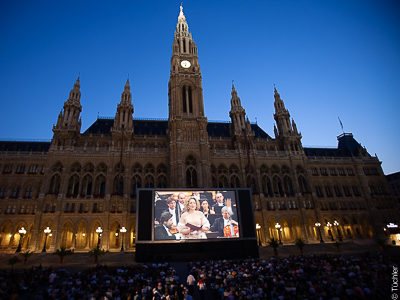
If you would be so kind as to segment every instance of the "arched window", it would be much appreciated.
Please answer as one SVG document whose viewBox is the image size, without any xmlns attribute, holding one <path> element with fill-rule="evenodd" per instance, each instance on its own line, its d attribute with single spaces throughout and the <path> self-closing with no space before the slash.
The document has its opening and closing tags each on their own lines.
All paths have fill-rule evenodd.
<svg viewBox="0 0 400 300">
<path fill-rule="evenodd" d="M 231 185 L 229 185 L 233 188 L 239 188 L 240 186 L 240 181 L 239 177 L 235 174 L 234 173 L 231 177 Z"/>
<path fill-rule="evenodd" d="M 294 194 L 293 185 L 292 186 L 292 181 L 289 176 L 286 175 L 284 178 L 284 188 L 286 195 L 291 196 L 295 195 Z"/>
<path fill-rule="evenodd" d="M 83 196 L 88 196 L 92 195 L 92 187 L 93 183 L 92 176 L 88 175 L 85 175 L 82 181 L 81 194 Z"/>
<path fill-rule="evenodd" d="M 216 176 L 214 175 L 212 175 L 212 187 L 217 187 L 218 186 Z"/>
<path fill-rule="evenodd" d="M 132 173 L 141 174 L 142 172 L 142 166 L 138 163 L 137 163 L 133 166 L 132 171 Z"/>
<path fill-rule="evenodd" d="M 107 166 L 103 163 L 101 163 L 97 166 L 96 171 L 99 172 L 104 173 L 104 175 L 107 171 Z"/>
<path fill-rule="evenodd" d="M 305 179 L 301 174 L 298 178 L 298 182 L 300 191 L 303 195 L 303 193 L 308 193 L 309 191 L 307 183 Z"/>
<path fill-rule="evenodd" d="M 157 170 L 157 174 L 165 174 L 167 173 L 167 169 L 165 165 L 164 164 L 160 164 L 159 166 L 158 164 Z"/>
<path fill-rule="evenodd" d="M 193 113 L 192 93 L 192 89 L 191 86 L 183 86 L 182 89 L 182 96 L 183 112 L 186 113 Z"/>
<path fill-rule="evenodd" d="M 137 174 L 132 178 L 131 189 L 131 196 L 132 198 L 136 197 L 136 195 L 137 189 L 142 187 L 142 182 L 141 177 Z"/>
<path fill-rule="evenodd" d="M 283 191 L 281 179 L 277 176 L 274 176 L 273 179 L 273 186 L 274 196 L 277 197 L 282 197 L 284 196 L 284 192 Z"/>
<path fill-rule="evenodd" d="M 116 173 L 123 173 L 124 171 L 124 165 L 120 163 L 119 163 L 115 166 L 114 171 Z"/>
<path fill-rule="evenodd" d="M 113 194 L 122 195 L 123 193 L 123 185 L 124 187 L 123 181 L 123 177 L 118 175 L 114 178 L 113 189 Z"/>
<path fill-rule="evenodd" d="M 223 176 L 219 176 L 218 185 L 219 189 L 220 188 L 228 187 L 228 181 L 226 176 L 222 175 Z"/>
<path fill-rule="evenodd" d="M 75 163 L 71 166 L 71 171 L 72 173 L 75 172 L 79 173 L 81 170 L 81 165 L 77 162 Z"/>
<path fill-rule="evenodd" d="M 149 173 L 154 174 L 155 169 L 153 165 L 150 163 L 149 163 L 145 166 L 144 171 L 145 174 Z"/>
<path fill-rule="evenodd" d="M 95 196 L 97 196 L 104 197 L 106 188 L 106 179 L 103 175 L 99 175 L 96 179 L 95 184 L 95 191 L 94 189 Z"/>
<path fill-rule="evenodd" d="M 151 175 L 147 175 L 145 178 L 145 187 L 148 188 L 153 188 L 154 186 L 154 177 Z"/>
<path fill-rule="evenodd" d="M 68 183 L 67 196 L 68 197 L 72 197 L 72 196 L 76 197 L 78 195 L 79 191 L 79 176 L 75 174 L 76 175 L 71 176 Z"/>
<path fill-rule="evenodd" d="M 49 192 L 49 194 L 58 194 L 59 192 L 61 179 L 59 175 L 58 174 L 54 174 L 56 175 L 53 175 L 50 181 Z"/>
<path fill-rule="evenodd" d="M 257 186 L 254 178 L 252 175 L 248 175 L 247 178 L 247 187 L 250 187 L 252 189 L 252 193 L 255 194 L 259 193 L 258 192 Z"/>
<path fill-rule="evenodd" d="M 273 193 L 270 178 L 267 176 L 263 176 L 262 182 L 263 188 L 263 192 L 265 196 L 273 197 Z"/>
<path fill-rule="evenodd" d="M 165 175 L 159 175 L 157 179 L 157 187 L 160 188 L 166 188 L 167 186 L 167 179 Z"/>
<path fill-rule="evenodd" d="M 190 188 L 194 188 L 198 186 L 197 181 L 196 163 L 196 159 L 192 156 L 188 156 L 186 160 L 186 187 Z"/>
<path fill-rule="evenodd" d="M 83 167 L 84 172 L 89 173 L 93 173 L 94 171 L 94 165 L 91 163 L 87 163 L 84 167 L 84 169 Z"/>
</svg>

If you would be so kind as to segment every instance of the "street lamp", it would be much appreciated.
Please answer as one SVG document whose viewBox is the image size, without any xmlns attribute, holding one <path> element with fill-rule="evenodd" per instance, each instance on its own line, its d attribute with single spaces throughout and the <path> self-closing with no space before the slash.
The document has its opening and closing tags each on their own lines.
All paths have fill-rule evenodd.
<svg viewBox="0 0 400 300">
<path fill-rule="evenodd" d="M 338 237 L 339 241 L 342 241 L 343 240 L 341 234 L 340 230 L 339 229 L 339 222 L 335 220 L 333 224 L 335 225 L 333 226 L 336 226 Z"/>
<path fill-rule="evenodd" d="M 317 222 L 315 224 L 316 228 L 317 227 L 320 238 L 320 243 L 324 243 L 323 239 L 322 238 L 322 234 L 320 229 L 321 223 Z"/>
<path fill-rule="evenodd" d="M 16 253 L 20 252 L 22 247 L 22 243 L 23 237 L 26 233 L 26 231 L 24 227 L 20 227 L 22 228 L 17 232 L 19 232 L 20 240 L 19 238 L 19 243 L 17 248 Z"/>
<path fill-rule="evenodd" d="M 44 229 L 45 237 L 44 245 L 42 251 L 42 252 L 46 252 L 46 248 L 47 238 L 50 233 L 51 233 L 51 229 L 47 226 L 48 227 Z"/>
<path fill-rule="evenodd" d="M 98 237 L 97 248 L 101 247 L 100 246 L 100 238 L 103 231 L 101 227 L 99 226 L 96 230 L 97 235 L 98 233 Z"/>
<path fill-rule="evenodd" d="M 261 244 L 261 240 L 260 233 L 261 227 L 257 222 L 256 227 L 257 235 L 258 245 L 259 246 L 263 245 Z"/>
<path fill-rule="evenodd" d="M 332 225 L 330 222 L 327 222 L 326 226 L 328 227 L 328 231 L 331 237 L 331 240 L 334 241 L 334 239 L 333 234 L 331 229 Z"/>
<path fill-rule="evenodd" d="M 121 245 L 121 252 L 124 252 L 124 235 L 127 231 L 128 230 L 124 227 L 123 227 L 120 229 L 122 242 Z"/>
<path fill-rule="evenodd" d="M 279 244 L 281 244 L 282 246 L 281 233 L 282 229 L 280 224 L 278 223 L 276 223 L 275 228 L 277 229 L 279 238 Z"/>
</svg>

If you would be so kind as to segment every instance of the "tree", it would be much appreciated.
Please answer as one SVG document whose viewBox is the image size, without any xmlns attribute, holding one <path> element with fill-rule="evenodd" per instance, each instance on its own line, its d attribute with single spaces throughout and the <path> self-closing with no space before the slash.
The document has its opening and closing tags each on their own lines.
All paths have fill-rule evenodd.
<svg viewBox="0 0 400 300">
<path fill-rule="evenodd" d="M 105 254 L 105 251 L 97 247 L 89 251 L 90 256 L 93 256 L 94 257 L 94 261 L 97 265 L 98 261 L 98 257 Z"/>
<path fill-rule="evenodd" d="M 21 257 L 22 255 L 24 259 L 23 260 L 24 264 L 26 264 L 28 259 L 28 258 L 34 253 L 28 250 L 26 252 L 22 253 L 20 253 Z"/>
<path fill-rule="evenodd" d="M 277 256 L 278 256 L 278 253 L 277 249 L 279 246 L 279 241 L 273 237 L 274 238 L 271 238 L 268 242 L 269 246 L 271 246 L 272 247 L 274 251 L 274 255 Z"/>
<path fill-rule="evenodd" d="M 68 255 L 71 255 L 72 253 L 72 251 L 70 250 L 66 250 L 66 248 L 65 247 L 61 247 L 59 250 L 58 248 L 54 254 L 59 256 L 59 260 L 61 264 L 64 262 L 64 257 Z"/>
<path fill-rule="evenodd" d="M 297 238 L 295 242 L 296 246 L 298 247 L 300 251 L 300 255 L 303 255 L 303 249 L 305 245 L 305 241 L 301 238 Z"/>
<path fill-rule="evenodd" d="M 12 269 L 12 273 L 14 270 L 14 265 L 19 262 L 20 262 L 19 258 L 16 256 L 14 256 L 8 260 L 8 264 L 11 265 Z"/>
</svg>

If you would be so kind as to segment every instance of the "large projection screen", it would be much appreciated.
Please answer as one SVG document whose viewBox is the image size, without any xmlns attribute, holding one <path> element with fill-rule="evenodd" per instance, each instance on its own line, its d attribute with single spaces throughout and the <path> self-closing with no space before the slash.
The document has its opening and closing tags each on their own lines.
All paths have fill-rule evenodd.
<svg viewBox="0 0 400 300">
<path fill-rule="evenodd" d="M 137 194 L 136 229 L 136 247 L 135 260 L 139 262 L 162 261 L 183 261 L 205 259 L 212 257 L 216 259 L 252 257 L 257 257 L 258 253 L 251 190 L 247 188 L 227 188 L 221 189 L 209 188 L 187 189 L 171 188 L 167 189 L 157 188 L 140 188 Z"/>
<path fill-rule="evenodd" d="M 154 190 L 153 195 L 153 232 L 152 236 L 154 241 L 167 241 L 184 240 L 188 241 L 218 239 L 236 239 L 240 237 L 240 219 L 238 213 L 238 204 L 236 191 L 230 190 Z"/>
</svg>

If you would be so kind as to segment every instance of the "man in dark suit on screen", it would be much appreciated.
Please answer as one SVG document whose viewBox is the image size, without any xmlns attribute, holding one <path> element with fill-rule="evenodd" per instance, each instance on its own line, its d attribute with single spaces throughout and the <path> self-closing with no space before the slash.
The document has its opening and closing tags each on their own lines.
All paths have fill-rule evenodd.
<svg viewBox="0 0 400 300">
<path fill-rule="evenodd" d="M 238 227 L 238 223 L 234 220 L 231 219 L 232 211 L 230 207 L 224 206 L 221 210 L 222 217 L 216 219 L 210 229 L 213 232 L 218 232 L 218 237 L 237 237 L 239 236 Z"/>
<path fill-rule="evenodd" d="M 171 213 L 167 212 L 163 212 L 160 217 L 160 224 L 155 227 L 154 232 L 154 236 L 155 240 L 175 240 L 176 236 L 170 232 L 170 230 L 173 224 L 173 216 Z"/>
</svg>

